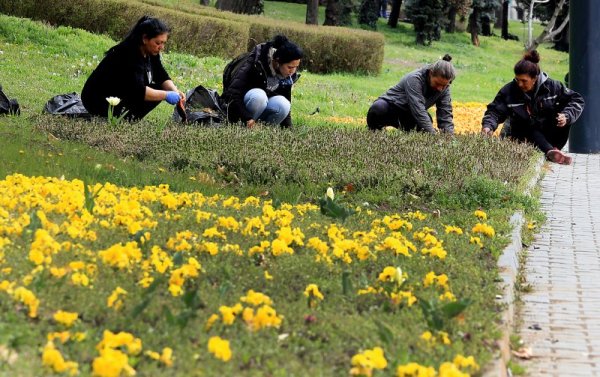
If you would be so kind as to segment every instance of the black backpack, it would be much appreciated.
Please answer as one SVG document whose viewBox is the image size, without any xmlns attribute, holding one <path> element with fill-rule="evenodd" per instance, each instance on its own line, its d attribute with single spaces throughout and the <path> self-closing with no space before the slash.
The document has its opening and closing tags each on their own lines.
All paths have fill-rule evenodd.
<svg viewBox="0 0 600 377">
<path fill-rule="evenodd" d="M 227 64 L 224 70 L 223 75 L 223 90 L 229 87 L 230 84 L 234 75 L 248 56 L 252 53 L 250 52 L 245 52 L 237 57 Z"/>
<path fill-rule="evenodd" d="M 18 103 L 16 99 L 9 99 L 6 95 L 2 90 L 2 86 L 0 84 L 0 115 L 20 115 L 20 108 Z"/>
</svg>

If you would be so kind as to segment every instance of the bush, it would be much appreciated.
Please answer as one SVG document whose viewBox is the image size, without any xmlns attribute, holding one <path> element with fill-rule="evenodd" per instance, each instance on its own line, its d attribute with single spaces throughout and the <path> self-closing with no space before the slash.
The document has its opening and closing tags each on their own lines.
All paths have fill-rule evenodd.
<svg viewBox="0 0 600 377">
<path fill-rule="evenodd" d="M 208 7 L 180 4 L 182 3 L 168 4 L 158 0 L 140 0 L 145 3 L 173 8 L 189 13 L 238 21 L 250 26 L 249 27 L 248 51 L 256 44 L 269 40 L 276 34 L 284 34 L 304 49 L 305 57 L 302 62 L 303 68 L 316 73 L 346 72 L 376 74 L 380 72 L 383 63 L 384 51 L 384 38 L 381 34 L 368 31 L 337 27 L 308 25 L 286 21 L 279 21 L 259 16 L 244 15 L 221 11 Z"/>
<path fill-rule="evenodd" d="M 106 33 L 115 39 L 120 40 L 141 16 L 146 15 L 154 16 L 162 19 L 173 29 L 168 46 L 175 50 L 202 56 L 219 56 L 227 58 L 235 57 L 246 49 L 249 32 L 249 27 L 241 23 L 220 18 L 216 18 L 193 14 L 187 14 L 177 11 L 141 3 L 116 0 L 75 0 L 58 4 L 54 2 L 46 1 L 24 0 L 17 2 L 10 0 L 0 0 L 0 12 L 16 16 L 42 20 L 57 25 L 65 25 L 83 29 L 97 33 Z"/>
<path fill-rule="evenodd" d="M 458 136 L 454 138 L 419 133 L 387 132 L 370 132 L 365 129 L 299 128 L 288 130 L 280 130 L 267 127 L 253 130 L 232 126 L 213 128 L 193 126 L 172 125 L 160 132 L 146 121 L 107 131 L 105 123 L 67 122 L 61 119 L 42 117 L 38 122 L 38 127 L 60 138 L 77 140 L 117 154 L 155 161 L 169 169 L 210 176 L 215 180 L 244 186 L 263 187 L 267 190 L 277 187 L 301 187 L 304 195 L 314 198 L 321 195 L 326 186 L 349 191 L 358 199 L 381 202 L 393 201 L 396 207 L 402 199 L 413 199 L 429 204 L 433 201 L 447 207 L 493 208 L 514 197 L 515 188 L 528 167 L 535 150 L 527 145 L 478 136 Z"/>
</svg>

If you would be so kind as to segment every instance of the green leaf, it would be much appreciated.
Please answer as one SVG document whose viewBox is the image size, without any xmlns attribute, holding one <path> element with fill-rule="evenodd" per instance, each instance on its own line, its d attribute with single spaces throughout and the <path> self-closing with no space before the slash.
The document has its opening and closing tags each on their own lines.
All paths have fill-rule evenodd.
<svg viewBox="0 0 600 377">
<path fill-rule="evenodd" d="M 176 252 L 173 257 L 173 263 L 175 267 L 180 267 L 183 263 L 184 259 L 182 252 Z"/>
<path fill-rule="evenodd" d="M 167 306 L 163 306 L 163 312 L 165 316 L 166 320 L 169 325 L 176 325 L 177 323 L 175 318 L 170 310 Z"/>
<path fill-rule="evenodd" d="M 345 296 L 349 296 L 353 291 L 352 283 L 351 279 L 351 275 L 350 271 L 344 271 L 342 274 L 342 291 Z"/>
<path fill-rule="evenodd" d="M 471 301 L 469 300 L 461 300 L 457 301 L 451 302 L 442 306 L 441 309 L 445 317 L 449 319 L 454 317 L 458 315 L 465 310 L 468 305 L 470 305 Z"/>
<path fill-rule="evenodd" d="M 131 313 L 132 318 L 135 318 L 139 316 L 146 308 L 150 303 L 153 297 L 154 296 L 147 296 L 137 305 L 134 308 Z"/>
<path fill-rule="evenodd" d="M 394 340 L 394 335 L 388 326 L 382 322 L 375 320 L 374 322 L 377 327 L 377 332 L 379 337 L 381 341 L 387 344 L 392 344 Z"/>
</svg>

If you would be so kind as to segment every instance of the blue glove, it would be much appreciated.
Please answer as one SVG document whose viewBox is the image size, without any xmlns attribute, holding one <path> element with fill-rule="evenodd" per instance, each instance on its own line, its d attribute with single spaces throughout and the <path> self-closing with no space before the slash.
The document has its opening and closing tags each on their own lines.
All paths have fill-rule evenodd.
<svg viewBox="0 0 600 377">
<path fill-rule="evenodd" d="M 177 104 L 180 99 L 180 94 L 174 91 L 168 91 L 166 95 L 165 101 L 172 105 L 173 105 Z"/>
</svg>

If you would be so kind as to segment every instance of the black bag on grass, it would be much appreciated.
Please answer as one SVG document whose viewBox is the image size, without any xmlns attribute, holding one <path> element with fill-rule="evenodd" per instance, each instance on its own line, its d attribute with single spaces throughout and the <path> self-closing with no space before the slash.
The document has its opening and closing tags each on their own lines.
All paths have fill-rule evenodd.
<svg viewBox="0 0 600 377">
<path fill-rule="evenodd" d="M 219 95 L 215 90 L 207 89 L 200 85 L 186 93 L 186 100 L 184 109 L 185 115 L 180 113 L 181 109 L 175 108 L 173 115 L 173 120 L 178 122 L 197 123 L 205 125 L 218 125 L 225 122 L 226 116 L 219 104 Z"/>
<path fill-rule="evenodd" d="M 16 99 L 9 99 L 3 91 L 0 84 L 0 115 L 20 115 L 20 108 L 18 103 Z"/>
<path fill-rule="evenodd" d="M 75 118 L 84 118 L 89 119 L 91 116 L 83 105 L 80 96 L 76 92 L 58 95 L 50 99 L 45 105 L 43 111 L 45 113 L 56 115 L 63 115 Z"/>
</svg>

